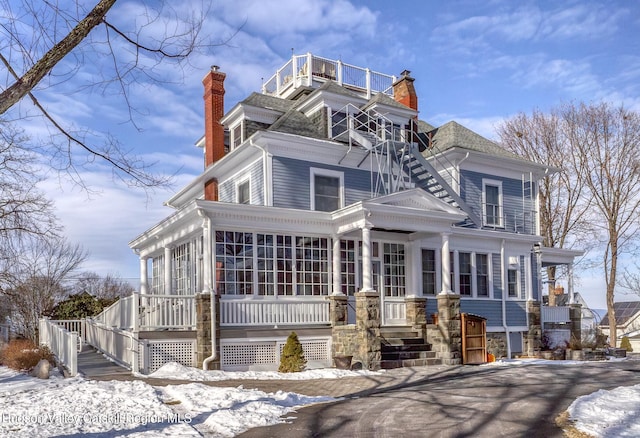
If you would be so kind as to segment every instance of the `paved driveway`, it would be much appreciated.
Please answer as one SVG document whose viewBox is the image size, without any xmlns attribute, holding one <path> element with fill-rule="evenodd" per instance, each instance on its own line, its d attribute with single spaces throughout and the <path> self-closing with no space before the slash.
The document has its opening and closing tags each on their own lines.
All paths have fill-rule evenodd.
<svg viewBox="0 0 640 438">
<path fill-rule="evenodd" d="M 444 367 L 420 377 L 414 375 L 405 382 L 401 379 L 391 387 L 351 395 L 337 402 L 306 407 L 291 415 L 289 423 L 249 430 L 240 437 L 391 437 L 562 437 L 562 432 L 554 423 L 556 416 L 565 410 L 578 396 L 591 393 L 601 388 L 606 389 L 640 383 L 640 361 L 619 362 L 586 363 L 578 365 L 535 365 L 500 367 Z M 423 372 L 416 368 L 417 375 Z"/>
</svg>

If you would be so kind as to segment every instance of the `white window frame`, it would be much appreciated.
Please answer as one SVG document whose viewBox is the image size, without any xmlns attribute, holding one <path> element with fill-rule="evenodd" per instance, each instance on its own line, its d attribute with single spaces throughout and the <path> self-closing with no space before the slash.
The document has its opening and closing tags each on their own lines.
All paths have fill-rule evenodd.
<svg viewBox="0 0 640 438">
<path fill-rule="evenodd" d="M 482 201 L 483 225 L 491 227 L 504 228 L 504 220 L 503 213 L 504 211 L 503 198 L 502 181 L 487 179 L 482 179 Z M 496 187 L 498 188 L 498 223 L 491 223 L 491 224 L 487 222 L 487 203 L 486 190 L 487 186 Z"/>
<path fill-rule="evenodd" d="M 312 167 L 310 170 L 310 210 L 316 210 L 315 201 L 315 179 L 316 175 L 337 178 L 339 179 L 339 204 L 338 209 L 345 207 L 344 184 L 344 172 L 327 169 L 320 168 L 316 168 Z"/>
<path fill-rule="evenodd" d="M 231 127 L 230 132 L 230 149 L 232 150 L 236 148 L 242 144 L 243 140 L 243 121 L 241 121 L 235 125 Z M 239 139 L 236 138 L 236 129 L 238 129 L 240 134 Z"/>
<path fill-rule="evenodd" d="M 247 176 L 243 178 L 238 180 L 235 184 L 235 199 L 236 203 L 241 203 L 240 200 L 240 189 L 242 185 L 247 184 L 248 184 L 249 190 L 249 200 L 248 204 L 252 204 L 253 203 L 251 186 L 251 180 L 250 176 Z"/>
<path fill-rule="evenodd" d="M 506 286 L 505 291 L 507 299 L 518 300 L 522 300 L 521 294 L 520 271 L 520 269 L 512 266 L 509 266 L 507 270 L 506 281 Z M 512 271 L 516 273 L 515 286 L 515 295 L 510 295 L 509 290 L 509 272 Z"/>
</svg>

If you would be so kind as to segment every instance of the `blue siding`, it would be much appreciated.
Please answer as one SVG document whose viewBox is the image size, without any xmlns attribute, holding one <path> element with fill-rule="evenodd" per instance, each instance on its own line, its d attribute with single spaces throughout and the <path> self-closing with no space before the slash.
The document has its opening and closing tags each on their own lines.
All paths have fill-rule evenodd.
<svg viewBox="0 0 640 438">
<path fill-rule="evenodd" d="M 507 326 L 527 326 L 526 315 L 526 302 L 522 301 L 506 301 L 507 321 Z"/>
<path fill-rule="evenodd" d="M 487 326 L 502 326 L 502 302 L 498 300 L 463 299 L 460 302 L 461 313 L 469 313 L 481 316 L 487 319 Z"/>
<path fill-rule="evenodd" d="M 496 299 L 502 299 L 502 280 L 501 259 L 500 254 L 492 254 L 493 283 L 493 297 Z"/>
<path fill-rule="evenodd" d="M 264 205 L 265 201 L 264 196 L 264 179 L 263 160 L 257 160 L 256 162 L 246 169 L 246 171 L 220 183 L 218 189 L 218 194 L 220 202 L 236 202 L 236 182 L 245 178 L 249 173 L 250 177 L 251 202 L 255 205 Z"/>
<path fill-rule="evenodd" d="M 370 187 L 371 175 L 369 171 L 327 165 L 282 157 L 273 157 L 272 171 L 273 175 L 273 205 L 277 207 L 291 208 L 309 210 L 311 205 L 310 194 L 310 171 L 311 167 L 343 172 L 345 189 L 345 206 L 367 199 L 371 198 Z"/>
<path fill-rule="evenodd" d="M 523 185 L 521 180 L 494 176 L 494 175 L 465 170 L 462 170 L 462 174 L 461 197 L 476 214 L 481 217 L 483 216 L 482 199 L 482 178 L 500 181 L 502 185 L 504 228 L 508 231 L 517 231 L 529 234 L 533 234 L 532 219 L 531 213 L 534 209 L 534 199 L 528 199 L 523 203 Z M 526 228 L 522 228 L 526 222 Z"/>
</svg>

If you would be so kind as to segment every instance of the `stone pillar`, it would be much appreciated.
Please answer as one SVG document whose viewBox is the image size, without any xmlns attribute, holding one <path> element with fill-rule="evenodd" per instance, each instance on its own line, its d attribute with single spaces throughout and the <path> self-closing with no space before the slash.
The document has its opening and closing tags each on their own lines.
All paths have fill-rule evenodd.
<svg viewBox="0 0 640 438">
<path fill-rule="evenodd" d="M 577 341 L 581 341 L 582 337 L 581 329 L 582 325 L 581 321 L 582 315 L 582 309 L 580 304 L 570 304 L 569 312 L 571 323 L 571 337 L 576 339 Z"/>
<path fill-rule="evenodd" d="M 355 359 L 362 362 L 363 368 L 371 370 L 376 370 L 380 368 L 381 356 L 380 328 L 381 324 L 380 298 L 378 292 L 363 290 L 355 294 L 356 298 L 356 325 L 359 347 L 359 356 Z"/>
<path fill-rule="evenodd" d="M 426 335 L 426 305 L 427 297 L 405 297 L 406 311 L 406 319 L 407 325 L 410 325 L 414 331 L 419 331 L 424 339 Z"/>
<path fill-rule="evenodd" d="M 440 294 L 437 296 L 438 308 L 438 327 L 442 335 L 444 342 L 443 351 L 439 352 L 439 356 L 442 360 L 443 364 L 452 365 L 458 365 L 462 363 L 461 347 L 462 349 L 460 306 L 460 296 L 453 294 Z"/>
<path fill-rule="evenodd" d="M 330 303 L 330 321 L 332 327 L 346 325 L 347 323 L 347 308 L 348 296 L 341 294 L 343 295 L 332 295 L 328 296 Z"/>
<path fill-rule="evenodd" d="M 201 369 L 204 360 L 212 355 L 211 334 L 211 317 L 211 294 L 198 294 L 196 297 L 196 314 L 197 318 L 196 323 L 197 355 L 197 364 Z M 218 354 L 217 359 L 209 364 L 209 369 L 220 369 L 220 344 L 219 295 L 213 295 L 216 302 L 216 308 L 218 311 L 215 316 L 216 334 L 216 343 Z"/>
<path fill-rule="evenodd" d="M 528 332 L 524 340 L 523 352 L 529 356 L 534 357 L 541 348 L 542 346 L 541 308 L 539 301 L 527 301 L 528 327 Z"/>
</svg>

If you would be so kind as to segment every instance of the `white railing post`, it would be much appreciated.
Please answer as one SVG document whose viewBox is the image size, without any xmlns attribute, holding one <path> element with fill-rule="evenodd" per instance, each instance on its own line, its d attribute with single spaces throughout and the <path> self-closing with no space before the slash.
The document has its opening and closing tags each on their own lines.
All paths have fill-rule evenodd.
<svg viewBox="0 0 640 438">
<path fill-rule="evenodd" d="M 371 70 L 368 68 L 366 68 L 366 89 L 367 99 L 370 99 L 372 95 L 371 86 Z"/>
<path fill-rule="evenodd" d="M 307 66 L 308 64 L 307 73 L 307 86 L 311 86 L 313 81 L 313 67 L 314 69 L 313 62 L 313 57 L 312 55 L 309 51 L 307 54 Z"/>
<path fill-rule="evenodd" d="M 134 292 L 132 295 L 131 312 L 132 324 L 131 324 L 133 332 L 136 333 L 139 331 L 139 316 L 140 298 L 140 294 Z"/>
<path fill-rule="evenodd" d="M 337 63 L 337 68 L 336 77 L 338 84 L 342 86 L 343 84 L 343 64 L 341 60 L 338 60 Z"/>
</svg>

